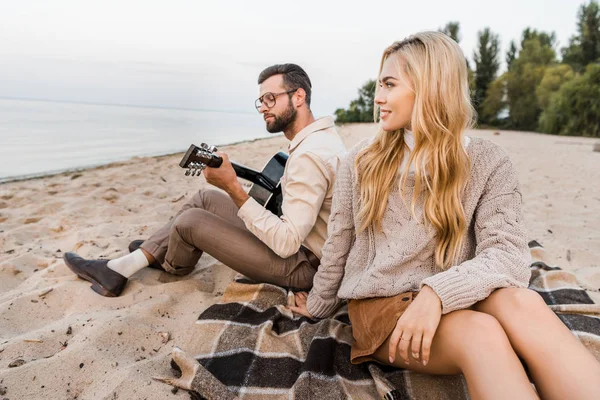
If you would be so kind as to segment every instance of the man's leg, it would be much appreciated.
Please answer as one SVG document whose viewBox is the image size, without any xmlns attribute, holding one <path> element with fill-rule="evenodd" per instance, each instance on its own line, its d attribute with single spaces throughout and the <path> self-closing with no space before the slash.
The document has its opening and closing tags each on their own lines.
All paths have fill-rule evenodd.
<svg viewBox="0 0 600 400">
<path fill-rule="evenodd" d="M 79 277 L 92 283 L 92 289 L 104 296 L 119 296 L 125 287 L 129 277 L 153 262 L 153 255 L 146 253 L 141 249 L 137 249 L 130 254 L 113 260 L 87 260 L 72 252 L 66 252 L 63 257 L 66 265 Z M 216 190 L 209 189 L 198 193 L 185 204 L 177 215 L 195 207 L 205 207 L 232 219 L 237 212 L 237 207 L 231 208 L 231 201 L 227 195 Z M 159 260 L 163 260 L 168 244 L 168 235 L 172 222 L 171 222 L 151 236 L 147 244 L 149 250 L 153 252 Z M 228 200 L 227 206 L 222 206 L 222 200 Z"/>
<path fill-rule="evenodd" d="M 254 280 L 303 289 L 312 287 L 312 279 L 316 271 L 303 251 L 285 259 L 280 258 L 262 242 L 247 230 L 242 220 L 237 217 L 237 208 L 228 195 L 216 190 L 201 191 L 189 201 L 168 226 L 169 232 L 165 239 L 164 235 L 165 227 L 160 230 L 141 246 L 153 252 L 157 259 L 164 259 L 163 267 L 170 272 L 182 275 L 192 271 L 203 251 L 207 252 L 225 264 Z M 73 253 L 65 253 L 64 259 L 67 266 L 81 278 L 90 281 L 94 290 L 105 296 L 119 296 L 124 288 L 128 277 L 148 264 L 149 259 L 139 264 L 140 249 L 131 254 L 115 260 L 86 260 Z M 135 256 L 135 266 L 130 265 L 127 256 Z M 112 267 L 108 264 L 117 261 L 117 265 Z"/>
<path fill-rule="evenodd" d="M 167 251 L 170 231 L 173 224 L 181 214 L 190 209 L 203 209 L 220 216 L 226 219 L 236 226 L 243 227 L 245 226 L 242 220 L 237 217 L 238 208 L 233 203 L 227 194 L 216 189 L 208 188 L 209 189 L 200 190 L 187 202 L 182 207 L 176 215 L 165 225 L 149 237 L 140 247 L 145 253 L 150 255 L 153 259 L 148 261 L 151 263 L 155 261 L 163 264 Z"/>
<path fill-rule="evenodd" d="M 199 208 L 189 209 L 180 214 L 171 226 L 167 248 L 163 266 L 169 272 L 180 275 L 188 273 L 192 271 L 202 253 L 206 252 L 229 267 L 258 282 L 272 283 L 281 286 L 305 289 L 312 287 L 312 281 L 316 270 L 310 263 L 305 253 L 301 251 L 285 259 L 280 257 L 246 228 L 243 222 L 237 216 L 237 207 L 227 195 L 218 202 L 220 207 L 235 209 L 235 213 L 221 213 L 221 215 Z"/>
<path fill-rule="evenodd" d="M 232 209 L 230 198 L 224 193 L 215 189 L 201 190 L 194 195 L 167 224 L 157 231 L 147 240 L 142 243 L 139 249 L 134 251 L 130 254 L 108 261 L 107 267 L 127 278 L 144 268 L 150 266 L 154 268 L 165 269 L 161 266 L 167 250 L 169 233 L 173 222 L 183 213 L 188 210 L 198 208 L 207 210 L 230 220 L 236 219 L 237 209 L 234 204 Z"/>
</svg>

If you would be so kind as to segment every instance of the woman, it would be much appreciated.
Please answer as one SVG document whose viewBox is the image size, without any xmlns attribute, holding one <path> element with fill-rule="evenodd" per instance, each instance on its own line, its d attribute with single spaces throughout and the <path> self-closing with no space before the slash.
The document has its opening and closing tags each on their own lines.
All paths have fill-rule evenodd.
<svg viewBox="0 0 600 400">
<path fill-rule="evenodd" d="M 504 151 L 489 141 L 463 135 L 473 120 L 465 59 L 458 45 L 446 35 L 436 32 L 423 32 L 396 43 L 385 50 L 382 58 L 375 101 L 375 113 L 379 112 L 381 130 L 375 138 L 361 142 L 350 151 L 338 173 L 329 226 L 329 237 L 323 249 L 323 257 L 310 294 L 298 293 L 293 311 L 311 317 L 325 318 L 331 315 L 342 299 L 347 299 L 354 340 L 350 361 L 357 363 L 373 360 L 423 373 L 436 374 L 464 374 L 472 399 L 532 399 L 537 397 L 519 358 L 525 363 L 539 395 L 545 399 L 600 399 L 600 365 L 545 304 L 539 295 L 528 289 L 530 259 L 521 208 L 522 198 L 514 167 Z"/>
</svg>

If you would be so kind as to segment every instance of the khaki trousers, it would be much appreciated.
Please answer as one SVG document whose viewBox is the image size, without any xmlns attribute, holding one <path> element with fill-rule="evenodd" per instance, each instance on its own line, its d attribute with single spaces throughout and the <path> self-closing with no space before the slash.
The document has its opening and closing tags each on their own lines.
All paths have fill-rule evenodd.
<svg viewBox="0 0 600 400">
<path fill-rule="evenodd" d="M 316 269 L 309 261 L 307 255 L 303 250 L 285 259 L 280 257 L 246 228 L 245 223 L 237 216 L 238 208 L 230 197 L 222 191 L 214 189 L 200 190 L 185 204 L 172 220 L 143 243 L 141 247 L 155 258 L 167 272 L 178 275 L 184 275 L 191 272 L 204 252 L 254 281 L 298 289 L 309 290 L 312 286 L 312 282 Z"/>
</svg>

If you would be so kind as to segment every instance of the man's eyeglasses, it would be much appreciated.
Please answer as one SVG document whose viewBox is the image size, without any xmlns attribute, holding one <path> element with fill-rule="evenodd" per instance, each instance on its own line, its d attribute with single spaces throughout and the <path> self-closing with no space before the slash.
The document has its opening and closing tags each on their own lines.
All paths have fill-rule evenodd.
<svg viewBox="0 0 600 400">
<path fill-rule="evenodd" d="M 255 106 L 257 110 L 261 110 L 260 109 L 263 103 L 264 104 L 269 108 L 271 108 L 275 106 L 276 102 L 276 98 L 281 95 L 286 94 L 293 93 L 297 91 L 299 89 L 296 89 L 292 90 L 278 93 L 274 93 L 268 92 L 264 94 L 255 101 Z"/>
</svg>

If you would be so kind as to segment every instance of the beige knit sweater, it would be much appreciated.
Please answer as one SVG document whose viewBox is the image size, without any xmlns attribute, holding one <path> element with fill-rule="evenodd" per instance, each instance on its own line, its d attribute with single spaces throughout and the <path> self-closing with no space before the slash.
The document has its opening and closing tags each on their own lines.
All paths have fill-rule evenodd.
<svg viewBox="0 0 600 400">
<path fill-rule="evenodd" d="M 424 285 L 430 286 L 441 299 L 444 313 L 466 308 L 490 295 L 494 289 L 506 287 L 527 287 L 530 276 L 530 257 L 522 213 L 522 198 L 516 172 L 506 152 L 492 142 L 479 138 L 472 138 L 466 149 L 471 162 L 470 177 L 462 199 L 468 226 L 467 236 L 455 266 L 444 271 L 434 266 L 436 235 L 421 222 L 423 211 L 422 202 L 415 206 L 416 221 L 401 200 L 398 184 L 390 192 L 387 208 L 382 219 L 382 232 L 370 229 L 357 234 L 360 194 L 354 166 L 357 153 L 369 144 L 369 140 L 362 141 L 347 154 L 338 171 L 333 197 L 332 209 L 328 226 L 328 238 L 324 244 L 321 265 L 314 279 L 314 285 L 308 297 L 307 308 L 312 316 L 322 318 L 332 315 L 341 299 L 356 299 L 393 296 L 408 291 L 417 291 Z M 407 178 L 407 203 L 412 198 L 414 187 L 414 173 Z"/>
</svg>

